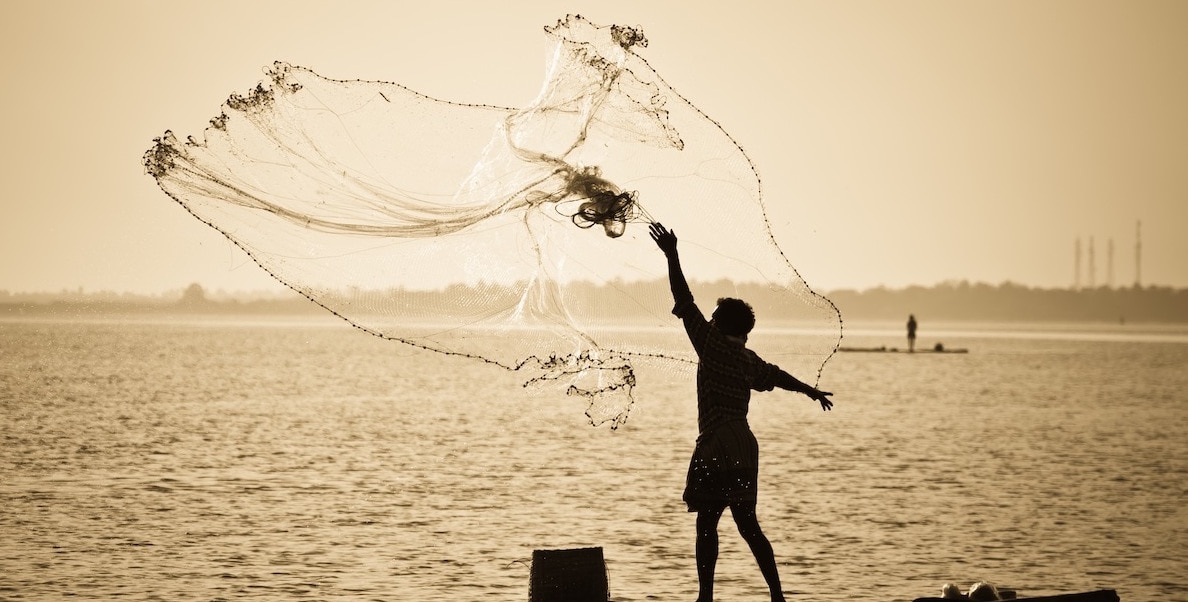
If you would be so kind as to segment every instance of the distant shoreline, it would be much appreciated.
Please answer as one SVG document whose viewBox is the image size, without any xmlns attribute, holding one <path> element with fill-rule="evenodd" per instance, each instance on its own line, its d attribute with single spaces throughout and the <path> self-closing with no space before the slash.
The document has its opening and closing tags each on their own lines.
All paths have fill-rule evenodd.
<svg viewBox="0 0 1188 602">
<path fill-rule="evenodd" d="M 1125 324 L 1188 324 L 1188 290 L 1168 287 L 1069 289 L 1041 289 L 1006 283 L 997 286 L 959 282 L 926 287 L 916 286 L 899 289 L 877 288 L 860 291 L 846 289 L 824 293 L 839 309 L 844 320 L 890 321 L 905 320 L 910 313 L 927 322 L 950 321 Z M 0 316 L 57 316 L 61 317 L 179 315 L 307 316 L 325 314 L 326 310 L 295 293 L 270 296 L 247 295 L 242 299 L 229 295 L 212 300 L 196 283 L 178 295 L 153 297 L 107 293 L 14 294 L 0 291 Z M 449 308 L 468 296 L 483 294 L 480 289 L 458 285 L 442 291 L 367 291 L 367 295 L 389 295 L 403 300 L 409 315 L 422 318 L 449 314 Z M 702 298 L 733 294 L 752 302 L 761 318 L 778 321 L 786 317 L 778 301 L 765 286 L 722 282 L 692 284 L 695 294 Z M 642 296 L 666 300 L 668 284 L 658 281 L 636 285 Z M 606 308 L 599 320 L 646 318 L 629 308 Z M 596 297 L 599 288 L 587 285 L 584 294 Z"/>
</svg>

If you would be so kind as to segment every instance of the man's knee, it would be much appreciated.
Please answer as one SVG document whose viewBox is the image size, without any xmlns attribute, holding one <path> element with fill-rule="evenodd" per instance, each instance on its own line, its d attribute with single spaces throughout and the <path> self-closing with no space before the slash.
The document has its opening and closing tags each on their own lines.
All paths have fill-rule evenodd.
<svg viewBox="0 0 1188 602">
<path fill-rule="evenodd" d="M 754 506 L 741 506 L 739 507 L 732 507 L 732 516 L 740 534 L 746 539 L 750 539 L 756 537 L 764 537 L 757 518 Z"/>
<path fill-rule="evenodd" d="M 698 532 L 703 533 L 716 532 L 719 521 L 725 508 L 717 509 L 702 510 L 697 512 L 697 517 L 696 521 Z"/>
</svg>

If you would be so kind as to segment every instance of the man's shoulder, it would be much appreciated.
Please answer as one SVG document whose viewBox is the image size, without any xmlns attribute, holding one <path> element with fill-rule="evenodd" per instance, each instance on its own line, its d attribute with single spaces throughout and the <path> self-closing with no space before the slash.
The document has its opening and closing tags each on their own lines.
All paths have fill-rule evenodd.
<svg viewBox="0 0 1188 602">
<path fill-rule="evenodd" d="M 764 374 L 771 371 L 779 370 L 778 366 L 767 361 L 755 351 L 744 346 L 738 352 L 742 362 L 749 366 L 749 370 L 759 374 Z"/>
</svg>

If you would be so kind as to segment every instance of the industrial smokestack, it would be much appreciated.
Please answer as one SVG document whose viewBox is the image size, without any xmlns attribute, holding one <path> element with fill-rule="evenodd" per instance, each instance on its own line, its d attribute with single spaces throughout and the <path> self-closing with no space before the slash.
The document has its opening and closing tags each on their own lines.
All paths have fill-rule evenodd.
<svg viewBox="0 0 1188 602">
<path fill-rule="evenodd" d="M 1141 288 L 1141 251 L 1142 247 L 1141 240 L 1141 221 L 1136 221 L 1135 263 L 1135 288 Z"/>
<path fill-rule="evenodd" d="M 1074 257 L 1074 281 L 1073 286 L 1074 290 L 1080 290 L 1081 286 L 1081 265 L 1082 249 L 1080 237 L 1077 237 L 1075 242 Z"/>
<path fill-rule="evenodd" d="M 1109 238 L 1107 242 L 1107 263 L 1106 286 L 1109 288 L 1113 288 L 1114 284 L 1114 242 L 1112 238 Z"/>
<path fill-rule="evenodd" d="M 1088 247 L 1088 270 L 1087 279 L 1088 287 L 1091 289 L 1096 287 L 1095 276 L 1095 263 L 1094 238 L 1090 236 Z"/>
</svg>

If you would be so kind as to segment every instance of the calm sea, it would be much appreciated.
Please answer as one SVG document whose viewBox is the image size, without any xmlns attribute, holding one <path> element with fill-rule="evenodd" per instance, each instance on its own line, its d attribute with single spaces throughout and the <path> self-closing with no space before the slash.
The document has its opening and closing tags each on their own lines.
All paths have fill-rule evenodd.
<svg viewBox="0 0 1188 602">
<path fill-rule="evenodd" d="M 602 546 L 614 601 L 694 599 L 693 520 L 680 501 L 687 459 L 696 430 L 692 376 L 643 369 L 633 416 L 619 431 L 590 428 L 575 397 L 525 394 L 515 373 L 384 342 L 329 320 L 0 321 L 0 599 L 260 600 L 526 600 L 533 549 Z M 924 323 L 920 343 L 969 348 L 968 355 L 840 353 L 827 366 L 822 387 L 835 392 L 836 409 L 826 414 L 805 398 L 781 392 L 755 395 L 751 421 L 761 444 L 760 519 L 775 548 L 786 590 L 814 600 L 902 600 L 938 594 L 943 583 L 987 580 L 1030 596 L 1115 587 L 1125 602 L 1188 598 L 1188 334 L 1154 329 L 953 326 L 932 330 Z M 761 575 L 727 518 L 722 522 L 719 600 L 765 600 Z M 899 326 L 854 328 L 847 346 L 901 345 Z M 778 332 L 755 340 L 761 351 L 787 345 Z"/>
</svg>

